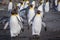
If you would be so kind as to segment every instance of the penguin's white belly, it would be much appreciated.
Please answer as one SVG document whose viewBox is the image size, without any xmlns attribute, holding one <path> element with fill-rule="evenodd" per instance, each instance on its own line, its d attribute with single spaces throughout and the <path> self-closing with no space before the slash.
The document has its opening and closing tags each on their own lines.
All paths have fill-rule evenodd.
<svg viewBox="0 0 60 40">
<path fill-rule="evenodd" d="M 13 15 L 10 19 L 10 27 L 11 37 L 13 37 L 18 36 L 18 35 L 20 32 L 21 28 L 19 24 L 18 25 L 18 21 L 16 17 L 14 16 Z"/>
<path fill-rule="evenodd" d="M 49 10 L 49 3 L 46 3 L 45 8 L 45 12 L 48 12 Z"/>
<path fill-rule="evenodd" d="M 29 23 L 35 14 L 34 11 L 29 11 L 28 18 Z"/>
<path fill-rule="evenodd" d="M 60 11 L 60 2 L 58 5 L 58 11 Z"/>
<path fill-rule="evenodd" d="M 38 7 L 38 11 L 39 9 L 42 13 L 43 11 L 43 4 L 42 4 Z"/>
<path fill-rule="evenodd" d="M 40 24 L 42 24 L 42 20 L 41 17 L 35 17 L 35 18 L 32 25 L 32 35 L 40 35 L 42 25 Z"/>
</svg>

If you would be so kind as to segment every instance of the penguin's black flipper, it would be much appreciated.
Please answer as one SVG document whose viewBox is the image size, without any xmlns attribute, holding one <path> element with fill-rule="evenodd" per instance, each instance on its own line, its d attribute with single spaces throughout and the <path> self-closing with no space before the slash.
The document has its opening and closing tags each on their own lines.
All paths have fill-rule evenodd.
<svg viewBox="0 0 60 40">
<path fill-rule="evenodd" d="M 0 24 L 5 24 L 9 19 L 9 17 L 4 16 L 0 18 Z"/>
<path fill-rule="evenodd" d="M 24 28 L 22 28 L 21 31 L 24 32 Z"/>
<path fill-rule="evenodd" d="M 46 30 L 44 31 L 47 31 L 47 27 L 43 28 Z"/>
</svg>

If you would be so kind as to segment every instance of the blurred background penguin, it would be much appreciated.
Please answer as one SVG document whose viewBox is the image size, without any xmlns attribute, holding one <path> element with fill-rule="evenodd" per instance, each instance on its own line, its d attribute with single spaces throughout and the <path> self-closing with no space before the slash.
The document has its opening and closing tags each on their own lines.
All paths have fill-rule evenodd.
<svg viewBox="0 0 60 40">
<path fill-rule="evenodd" d="M 43 0 L 40 0 L 40 7 L 39 5 L 38 9 L 42 15 L 43 18 Z"/>
<path fill-rule="evenodd" d="M 46 0 L 45 8 L 45 12 L 49 12 L 49 0 Z"/>
<path fill-rule="evenodd" d="M 35 11 L 33 5 L 32 4 L 29 6 L 30 8 L 27 15 L 28 19 L 28 24 L 30 25 L 31 24 L 31 20 L 35 14 Z"/>
<path fill-rule="evenodd" d="M 29 0 L 26 0 L 25 3 L 24 8 L 27 8 L 29 5 Z"/>
<path fill-rule="evenodd" d="M 58 7 L 57 8 L 59 12 L 60 10 L 60 0 L 58 0 Z"/>
<path fill-rule="evenodd" d="M 20 12 L 20 16 L 23 18 L 25 18 L 25 10 L 21 11 L 23 8 L 24 10 L 24 5 L 22 1 L 21 3 Z"/>
<path fill-rule="evenodd" d="M 12 8 L 13 10 L 13 5 L 12 0 L 10 0 L 9 4 L 8 5 L 8 12 L 11 16 Z"/>
<path fill-rule="evenodd" d="M 33 8 L 35 8 L 35 1 L 32 1 Z"/>
</svg>

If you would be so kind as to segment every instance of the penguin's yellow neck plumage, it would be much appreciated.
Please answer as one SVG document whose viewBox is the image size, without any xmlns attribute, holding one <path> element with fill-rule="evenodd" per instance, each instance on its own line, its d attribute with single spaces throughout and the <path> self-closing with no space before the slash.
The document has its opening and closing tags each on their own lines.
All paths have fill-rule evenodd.
<svg viewBox="0 0 60 40">
<path fill-rule="evenodd" d="M 19 14 L 13 14 L 15 15 L 11 15 L 13 16 L 17 16 Z"/>
<path fill-rule="evenodd" d="M 20 6 L 25 6 L 23 4 Z"/>
<path fill-rule="evenodd" d="M 33 8 L 33 7 L 29 9 L 31 10 L 35 9 Z"/>
<path fill-rule="evenodd" d="M 12 3 L 11 1 L 10 3 Z"/>
<path fill-rule="evenodd" d="M 38 16 L 40 16 L 40 14 L 35 15 Z"/>
<path fill-rule="evenodd" d="M 41 0 L 40 3 L 40 5 L 44 2 Z"/>
</svg>

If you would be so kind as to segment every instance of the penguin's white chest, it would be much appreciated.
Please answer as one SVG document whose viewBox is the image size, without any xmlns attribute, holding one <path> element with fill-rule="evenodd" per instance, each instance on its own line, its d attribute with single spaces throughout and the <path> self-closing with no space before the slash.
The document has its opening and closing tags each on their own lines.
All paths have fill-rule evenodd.
<svg viewBox="0 0 60 40">
<path fill-rule="evenodd" d="M 10 19 L 10 24 L 14 25 L 19 23 L 18 22 L 18 21 L 16 17 L 14 16 L 13 15 Z"/>
<path fill-rule="evenodd" d="M 33 10 L 29 10 L 28 17 L 29 23 L 35 14 L 35 11 Z"/>
<path fill-rule="evenodd" d="M 21 28 L 19 24 L 18 25 L 18 21 L 16 17 L 17 16 L 12 16 L 10 19 L 10 28 L 11 36 L 13 37 L 14 36 L 18 36 L 18 35 L 20 32 Z"/>
</svg>

